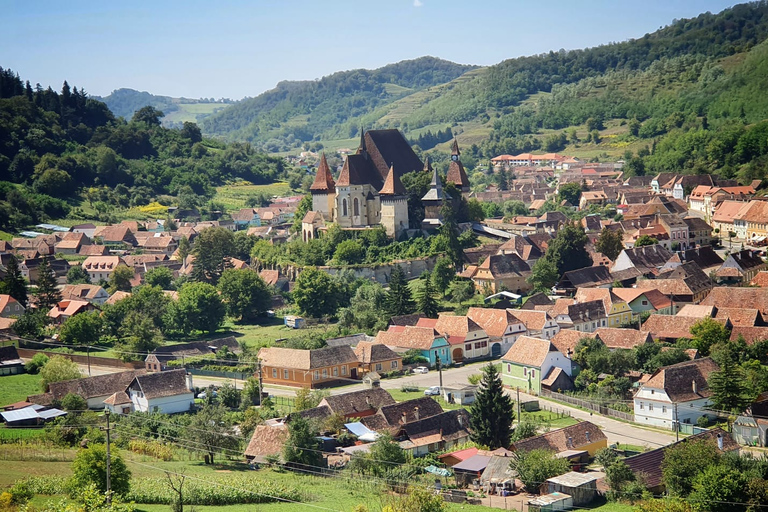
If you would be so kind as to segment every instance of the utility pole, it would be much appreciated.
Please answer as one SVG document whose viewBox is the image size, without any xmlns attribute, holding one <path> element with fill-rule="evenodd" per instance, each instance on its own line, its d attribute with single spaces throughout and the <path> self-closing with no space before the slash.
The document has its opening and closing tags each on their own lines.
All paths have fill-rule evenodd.
<svg viewBox="0 0 768 512">
<path fill-rule="evenodd" d="M 257 372 L 259 388 L 259 404 L 261 404 L 261 398 L 263 391 L 263 384 L 262 371 L 261 360 L 257 358 L 256 363 Z"/>
<path fill-rule="evenodd" d="M 110 444 L 110 410 L 106 408 L 104 414 L 105 414 L 107 426 L 104 430 L 106 431 L 106 496 L 107 504 L 111 504 L 111 467 Z"/>
<path fill-rule="evenodd" d="M 91 372 L 90 355 L 90 345 L 88 345 L 86 346 L 87 350 L 87 357 L 88 373 L 89 377 L 91 376 Z"/>
<path fill-rule="evenodd" d="M 520 397 L 520 393 L 519 386 L 516 387 L 517 399 L 517 410 L 518 424 L 520 424 L 521 420 L 521 416 Z"/>
<path fill-rule="evenodd" d="M 678 409 L 678 404 L 674 403 L 675 424 L 676 441 L 679 441 L 679 430 Z"/>
<path fill-rule="evenodd" d="M 439 353 L 436 349 L 435 353 L 436 359 L 436 364 L 439 375 L 439 380 L 440 392 L 442 393 L 443 388 L 442 367 L 441 360 L 439 356 Z"/>
</svg>

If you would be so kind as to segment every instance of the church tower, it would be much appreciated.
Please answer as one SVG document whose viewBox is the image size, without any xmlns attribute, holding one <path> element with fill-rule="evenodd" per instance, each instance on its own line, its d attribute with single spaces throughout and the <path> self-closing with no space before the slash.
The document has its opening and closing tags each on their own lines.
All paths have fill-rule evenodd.
<svg viewBox="0 0 768 512">
<path fill-rule="evenodd" d="M 441 181 L 437 173 L 437 169 L 433 169 L 432 174 L 432 178 L 429 191 L 422 197 L 422 204 L 424 205 L 425 215 L 422 225 L 422 229 L 428 230 L 435 229 L 442 225 L 442 214 L 441 209 L 447 199 L 450 199 L 443 190 Z"/>
<path fill-rule="evenodd" d="M 335 202 L 336 186 L 326 159 L 325 153 L 322 153 L 320 162 L 315 179 L 310 188 L 310 192 L 312 196 L 312 211 L 319 212 L 326 221 L 332 221 Z"/>
<path fill-rule="evenodd" d="M 398 174 L 393 166 L 391 166 L 382 188 L 379 192 L 381 203 L 381 223 L 384 227 L 388 236 L 390 236 L 397 240 L 403 232 L 409 228 L 408 208 L 407 199 L 407 191 L 402 183 Z"/>
<path fill-rule="evenodd" d="M 453 143 L 451 149 L 451 160 L 446 177 L 447 182 L 455 184 L 462 194 L 462 195 L 470 193 L 470 183 L 460 159 L 460 152 L 456 138 L 454 137 Z"/>
</svg>

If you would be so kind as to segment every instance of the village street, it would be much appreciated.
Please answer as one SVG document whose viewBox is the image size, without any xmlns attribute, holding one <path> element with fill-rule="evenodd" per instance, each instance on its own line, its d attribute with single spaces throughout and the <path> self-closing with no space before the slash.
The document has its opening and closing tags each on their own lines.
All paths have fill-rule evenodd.
<svg viewBox="0 0 768 512">
<path fill-rule="evenodd" d="M 520 392 L 520 401 L 538 400 L 542 409 L 568 413 L 575 419 L 590 421 L 600 427 L 608 438 L 609 442 L 647 447 L 651 450 L 675 441 L 675 433 L 645 428 L 559 403 L 550 401 L 542 397 L 537 397 Z M 404 385 L 412 385 L 422 388 L 440 385 L 440 373 L 431 369 L 427 374 L 412 374 L 401 378 L 381 380 L 381 387 L 385 389 L 399 389 Z M 443 371 L 443 386 L 466 385 L 468 376 L 480 373 L 482 366 L 487 363 L 481 362 L 466 365 L 458 368 L 451 368 Z M 241 390 L 245 381 L 211 377 L 193 376 L 196 387 L 220 386 L 226 382 L 230 382 Z M 296 388 L 277 386 L 265 386 L 264 390 L 271 395 L 279 397 L 295 397 Z M 331 395 L 336 395 L 364 389 L 362 382 L 330 389 Z M 119 372 L 118 368 L 91 366 L 91 375 Z M 507 390 L 514 400 L 518 398 L 515 390 Z M 81 365 L 81 369 L 86 376 L 89 370 L 86 365 Z"/>
</svg>

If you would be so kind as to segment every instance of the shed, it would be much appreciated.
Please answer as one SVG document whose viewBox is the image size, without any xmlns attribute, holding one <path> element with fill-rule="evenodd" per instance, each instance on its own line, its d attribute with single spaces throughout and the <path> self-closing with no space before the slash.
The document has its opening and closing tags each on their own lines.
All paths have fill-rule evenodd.
<svg viewBox="0 0 768 512">
<path fill-rule="evenodd" d="M 542 495 L 528 502 L 528 508 L 529 512 L 546 512 L 572 509 L 574 504 L 572 497 L 566 494 L 558 492 Z"/>
<path fill-rule="evenodd" d="M 478 386 L 474 385 L 466 385 L 456 384 L 443 387 L 441 390 L 445 401 L 450 404 L 457 403 L 461 405 L 471 405 L 475 400 L 475 396 Z"/>
<path fill-rule="evenodd" d="M 374 371 L 368 373 L 363 377 L 362 381 L 365 386 L 370 389 L 379 388 L 381 383 L 380 382 L 381 379 L 379 374 Z"/>
<path fill-rule="evenodd" d="M 460 462 L 452 467 L 455 475 L 457 485 L 461 487 L 470 485 L 473 480 L 479 479 L 491 460 L 491 457 L 486 455 L 476 455 L 473 456 Z"/>
<path fill-rule="evenodd" d="M 551 494 L 556 492 L 566 494 L 572 497 L 573 502 L 572 506 L 581 506 L 589 504 L 597 495 L 597 477 L 591 474 L 587 473 L 568 472 L 568 473 L 555 477 L 550 478 L 546 480 L 547 492 Z"/>
<path fill-rule="evenodd" d="M 292 315 L 288 315 L 284 317 L 284 324 L 289 327 L 296 329 L 304 328 L 305 322 L 304 318 L 297 316 Z"/>
</svg>

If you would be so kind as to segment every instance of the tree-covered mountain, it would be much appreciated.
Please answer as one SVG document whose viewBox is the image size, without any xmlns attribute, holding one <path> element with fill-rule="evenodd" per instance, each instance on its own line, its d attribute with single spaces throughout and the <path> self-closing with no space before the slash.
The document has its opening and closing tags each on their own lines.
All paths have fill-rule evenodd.
<svg viewBox="0 0 768 512">
<path fill-rule="evenodd" d="M 282 83 L 274 90 L 235 105 L 203 121 L 203 132 L 230 138 L 248 140 L 274 152 L 300 146 L 302 142 L 342 140 L 356 136 L 360 128 L 401 128 L 409 139 L 427 150 L 442 140 L 433 134 L 449 127 L 469 142 L 465 157 L 471 160 L 486 159 L 499 154 L 533 151 L 568 151 L 591 157 L 608 154 L 629 159 L 628 171 L 638 173 L 671 170 L 686 172 L 716 172 L 745 181 L 764 175 L 762 159 L 766 152 L 740 138 L 759 138 L 760 122 L 768 118 L 768 96 L 763 93 L 768 78 L 768 2 L 763 0 L 675 22 L 640 38 L 581 50 L 559 51 L 507 60 L 491 67 L 473 69 L 440 85 L 436 79 L 421 89 L 401 81 L 382 82 L 371 78 L 373 72 L 355 71 L 335 74 L 316 82 Z M 386 95 L 388 83 L 408 87 Z M 438 166 L 446 155 L 433 156 Z M 341 86 L 356 83 L 352 89 Z"/>
<path fill-rule="evenodd" d="M 266 183 L 284 175 L 283 161 L 255 151 L 249 144 L 235 143 L 226 145 L 218 141 L 204 140 L 198 127 L 193 123 L 185 123 L 181 129 L 168 129 L 161 126 L 161 113 L 149 105 L 139 109 L 128 121 L 114 116 L 104 103 L 91 98 L 81 89 L 71 88 L 65 80 L 61 92 L 24 83 L 14 71 L 0 69 L 0 181 L 0 230 L 16 230 L 41 221 L 66 217 L 83 218 L 81 210 L 73 208 L 83 199 L 96 211 L 88 217 L 111 221 L 116 210 L 146 205 L 159 198 L 167 206 L 173 203 L 185 207 L 201 206 L 213 195 L 215 185 L 238 177 L 256 183 Z"/>
<path fill-rule="evenodd" d="M 345 138 L 358 134 L 360 127 L 356 121 L 359 117 L 414 92 L 453 80 L 476 66 L 462 65 L 431 57 L 423 57 L 418 59 L 398 62 L 373 70 L 360 69 L 335 73 L 314 81 L 287 81 L 278 83 L 275 88 L 256 97 L 244 100 L 201 121 L 205 133 L 230 139 L 251 141 L 271 151 L 277 151 L 299 145 L 304 141 L 310 141 L 325 137 Z"/>
</svg>

